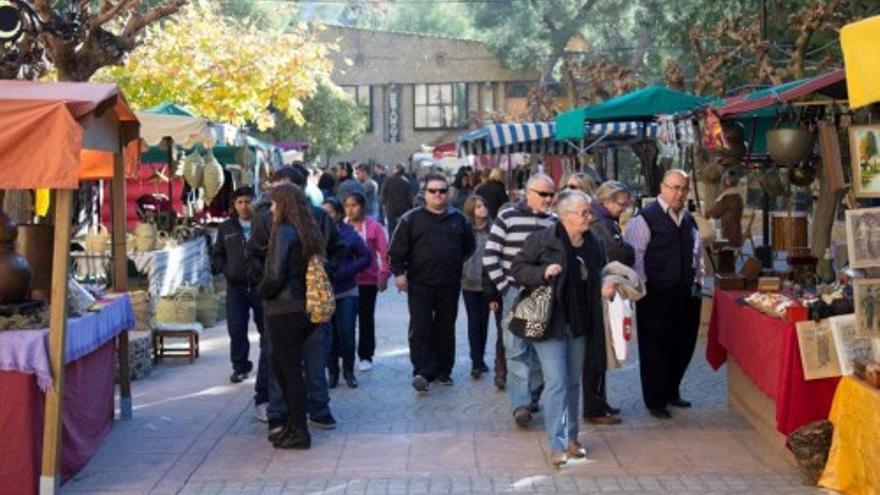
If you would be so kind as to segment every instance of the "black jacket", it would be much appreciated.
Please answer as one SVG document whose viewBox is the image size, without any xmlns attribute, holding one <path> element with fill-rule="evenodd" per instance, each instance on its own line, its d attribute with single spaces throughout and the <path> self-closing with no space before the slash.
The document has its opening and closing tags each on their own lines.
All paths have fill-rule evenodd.
<svg viewBox="0 0 880 495">
<path fill-rule="evenodd" d="M 511 268 L 511 273 L 515 280 L 527 290 L 533 289 L 546 284 L 543 278 L 546 267 L 552 264 L 562 265 L 563 274 L 552 278 L 554 301 L 547 338 L 562 338 L 565 325 L 565 314 L 566 294 L 564 284 L 566 279 L 564 275 L 569 268 L 565 245 L 561 236 L 567 235 L 561 223 L 537 232 L 528 237 L 521 251 L 515 256 Z M 601 297 L 601 271 L 607 260 L 603 247 L 594 234 L 588 232 L 583 235 L 589 252 L 599 254 L 586 261 L 588 273 L 587 281 L 591 312 L 590 328 L 581 329 L 581 333 L 586 336 L 588 348 L 599 348 L 603 359 L 605 355 L 604 336 L 604 321 Z M 600 368 L 606 367 L 604 360 Z"/>
<path fill-rule="evenodd" d="M 290 225 L 282 225 L 270 242 L 265 261 L 264 275 L 258 287 L 259 294 L 264 299 L 265 309 L 268 314 L 280 314 L 300 312 L 305 311 L 307 261 L 303 254 L 303 249 L 299 236 L 294 227 Z"/>
<path fill-rule="evenodd" d="M 606 252 L 609 262 L 613 261 L 617 261 L 631 267 L 635 266 L 635 252 L 633 247 L 623 239 L 623 237 L 618 220 L 610 216 L 605 208 L 597 202 L 593 202 L 593 208 L 594 218 L 592 223 L 590 229 L 601 242 Z"/>
<path fill-rule="evenodd" d="M 401 174 L 395 174 L 386 179 L 380 191 L 380 198 L 385 210 L 386 215 L 394 217 L 400 217 L 413 207 L 413 201 L 414 195 L 409 180 Z"/>
<path fill-rule="evenodd" d="M 432 286 L 441 285 L 457 285 L 461 283 L 461 276 L 464 262 L 475 250 L 475 240 L 472 228 L 462 213 L 449 206 L 443 214 L 430 213 L 424 206 L 412 210 L 402 217 L 395 232 L 389 249 L 390 267 L 394 275 L 406 274 L 409 282 Z"/>
<path fill-rule="evenodd" d="M 258 284 L 264 275 L 264 264 L 271 234 L 272 224 L 271 202 L 262 199 L 253 207 L 254 211 L 251 236 L 246 245 L 247 267 L 248 277 L 253 285 Z M 338 233 L 335 223 L 324 210 L 313 206 L 312 210 L 315 220 L 324 240 L 324 247 L 327 260 L 325 267 L 328 277 L 333 280 L 341 256 L 344 250 L 345 246 Z"/>
<path fill-rule="evenodd" d="M 246 252 L 246 241 L 242 227 L 237 217 L 233 217 L 223 222 L 219 227 L 217 239 L 212 252 L 212 271 L 216 274 L 223 273 L 230 285 L 243 286 L 247 285 L 249 280 L 248 275 Z"/>
</svg>

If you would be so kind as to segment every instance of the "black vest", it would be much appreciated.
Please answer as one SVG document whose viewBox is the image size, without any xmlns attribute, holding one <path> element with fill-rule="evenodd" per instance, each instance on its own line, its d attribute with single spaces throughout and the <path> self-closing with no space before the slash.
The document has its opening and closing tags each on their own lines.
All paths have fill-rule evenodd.
<svg viewBox="0 0 880 495">
<path fill-rule="evenodd" d="M 645 254 L 644 265 L 647 282 L 650 286 L 665 287 L 673 287 L 690 286 L 695 278 L 694 262 L 695 231 L 697 227 L 691 215 L 685 210 L 680 227 L 672 219 L 662 208 L 658 200 L 642 209 L 640 213 L 644 218 L 651 232 L 651 238 L 647 246 Z"/>
</svg>

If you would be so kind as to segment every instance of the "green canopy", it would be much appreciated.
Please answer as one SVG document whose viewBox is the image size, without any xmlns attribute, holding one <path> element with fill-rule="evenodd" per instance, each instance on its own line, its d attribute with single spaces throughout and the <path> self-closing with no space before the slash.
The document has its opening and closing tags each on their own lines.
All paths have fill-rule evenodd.
<svg viewBox="0 0 880 495">
<path fill-rule="evenodd" d="M 236 156 L 243 147 L 230 145 L 217 145 L 212 148 L 213 153 L 215 157 L 221 165 L 226 165 L 237 164 L 238 160 Z M 168 159 L 168 152 L 162 149 L 158 146 L 150 146 L 141 156 L 142 163 L 165 163 Z M 253 149 L 270 150 L 275 147 L 271 143 L 264 142 L 252 137 L 248 136 L 247 141 L 248 147 Z M 194 148 L 204 153 L 204 148 L 201 144 L 198 144 L 186 150 L 189 154 Z"/>
<path fill-rule="evenodd" d="M 165 102 L 158 105 L 142 110 L 142 112 L 157 114 L 168 115 L 192 117 L 196 117 L 196 115 L 187 109 L 174 103 Z"/>
<path fill-rule="evenodd" d="M 627 121 L 640 120 L 653 120 L 656 116 L 664 114 L 674 114 L 693 110 L 710 103 L 712 99 L 697 96 L 677 91 L 661 86 L 649 86 L 593 105 L 576 109 L 559 114 L 556 118 L 556 140 L 562 140 L 566 139 L 577 140 L 584 139 L 585 133 L 585 122 Z"/>
</svg>

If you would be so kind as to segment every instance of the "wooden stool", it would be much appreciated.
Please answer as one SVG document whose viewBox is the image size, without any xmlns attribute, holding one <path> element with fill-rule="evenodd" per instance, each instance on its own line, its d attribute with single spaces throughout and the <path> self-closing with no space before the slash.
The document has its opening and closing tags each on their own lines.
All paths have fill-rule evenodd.
<svg viewBox="0 0 880 495">
<path fill-rule="evenodd" d="M 202 330 L 201 324 L 197 323 L 191 324 L 159 324 L 154 327 L 152 336 L 153 342 L 154 357 L 153 361 L 157 364 L 163 357 L 177 357 L 188 358 L 191 364 L 199 357 L 199 336 Z M 165 348 L 165 338 L 174 338 L 185 339 L 184 341 L 188 346 L 184 348 Z"/>
</svg>

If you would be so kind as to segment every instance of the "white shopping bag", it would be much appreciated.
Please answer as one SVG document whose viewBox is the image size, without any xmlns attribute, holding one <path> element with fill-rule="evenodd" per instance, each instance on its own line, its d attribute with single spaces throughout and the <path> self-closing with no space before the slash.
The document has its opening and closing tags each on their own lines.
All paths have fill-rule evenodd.
<svg viewBox="0 0 880 495">
<path fill-rule="evenodd" d="M 618 294 L 615 294 L 614 298 L 607 302 L 607 315 L 611 336 L 611 344 L 618 362 L 622 362 L 626 360 L 628 343 L 631 339 L 635 324 L 634 303 L 622 297 Z"/>
</svg>

